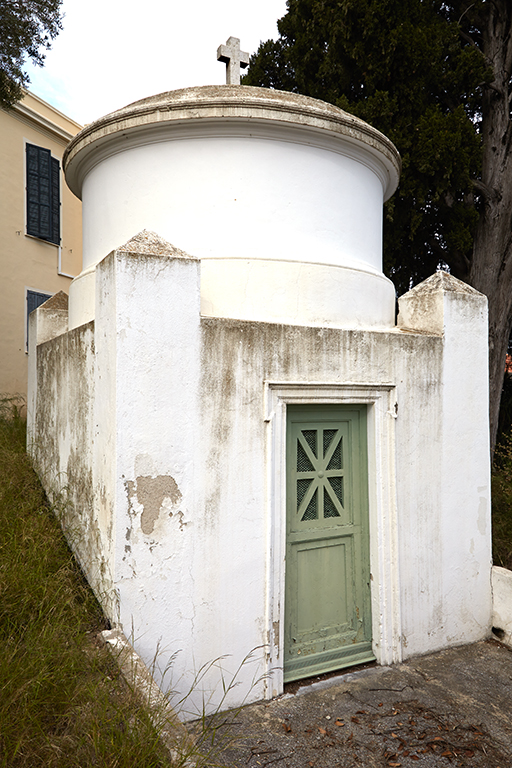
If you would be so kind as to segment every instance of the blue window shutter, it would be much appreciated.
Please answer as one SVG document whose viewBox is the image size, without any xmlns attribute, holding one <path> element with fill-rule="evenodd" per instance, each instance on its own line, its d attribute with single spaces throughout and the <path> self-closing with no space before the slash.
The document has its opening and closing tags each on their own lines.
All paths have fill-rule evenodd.
<svg viewBox="0 0 512 768">
<path fill-rule="evenodd" d="M 27 331 L 26 335 L 27 341 L 27 349 L 28 347 L 28 335 L 29 319 L 30 313 L 49 299 L 53 295 L 34 291 L 28 289 L 26 294 L 27 306 Z"/>
<path fill-rule="evenodd" d="M 56 158 L 51 158 L 51 237 L 51 241 L 56 244 L 60 244 L 60 169 L 59 162 Z"/>
<path fill-rule="evenodd" d="M 59 161 L 51 157 L 50 150 L 26 143 L 27 191 L 27 234 L 58 244 L 60 243 L 60 170 Z"/>
</svg>

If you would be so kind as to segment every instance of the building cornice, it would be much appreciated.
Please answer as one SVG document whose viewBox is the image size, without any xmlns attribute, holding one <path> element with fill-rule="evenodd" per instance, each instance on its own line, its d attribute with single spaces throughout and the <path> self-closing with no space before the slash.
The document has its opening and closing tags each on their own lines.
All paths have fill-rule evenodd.
<svg viewBox="0 0 512 768">
<path fill-rule="evenodd" d="M 67 144 L 83 127 L 53 107 L 35 94 L 28 91 L 24 91 L 24 98 L 13 105 L 12 111 L 16 113 L 18 117 L 28 123 L 36 124 L 40 128 L 63 141 Z M 41 104 L 45 109 L 50 110 L 57 116 L 77 127 L 75 132 L 68 131 L 58 123 L 43 115 L 37 110 L 27 104 L 24 99 L 27 96 L 36 102 Z"/>
<path fill-rule="evenodd" d="M 73 138 L 74 134 L 71 133 L 62 128 L 52 121 L 42 116 L 32 109 L 21 102 L 14 105 L 14 111 L 16 112 L 25 118 L 43 128 L 67 143 Z"/>
</svg>

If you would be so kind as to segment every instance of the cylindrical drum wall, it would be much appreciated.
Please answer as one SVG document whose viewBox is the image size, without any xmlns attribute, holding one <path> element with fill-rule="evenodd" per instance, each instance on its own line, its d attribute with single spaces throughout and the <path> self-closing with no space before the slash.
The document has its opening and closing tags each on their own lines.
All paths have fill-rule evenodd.
<svg viewBox="0 0 512 768">
<path fill-rule="evenodd" d="M 150 230 L 202 260 L 202 312 L 207 315 L 307 324 L 362 327 L 388 326 L 394 323 L 394 288 L 382 273 L 382 204 L 397 184 L 399 160 L 393 145 L 366 124 L 327 104 L 291 94 L 234 86 L 174 91 L 130 106 L 87 127 L 71 145 L 65 160 L 68 183 L 83 199 L 84 270 L 70 290 L 70 321 L 73 327 L 94 317 L 94 265 L 142 229 Z"/>
</svg>

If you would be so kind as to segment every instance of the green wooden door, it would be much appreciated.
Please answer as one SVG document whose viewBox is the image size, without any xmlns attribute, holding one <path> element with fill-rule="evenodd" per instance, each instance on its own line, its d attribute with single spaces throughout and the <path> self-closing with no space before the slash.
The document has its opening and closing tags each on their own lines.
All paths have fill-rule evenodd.
<svg viewBox="0 0 512 768">
<path fill-rule="evenodd" d="M 286 682 L 372 660 L 370 586 L 366 406 L 288 406 L 287 418 L 287 522 L 284 678 Z"/>
</svg>

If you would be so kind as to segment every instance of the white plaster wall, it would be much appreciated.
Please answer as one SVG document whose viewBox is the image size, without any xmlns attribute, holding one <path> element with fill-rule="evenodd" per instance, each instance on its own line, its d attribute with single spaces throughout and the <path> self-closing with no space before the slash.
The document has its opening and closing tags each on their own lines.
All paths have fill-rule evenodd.
<svg viewBox="0 0 512 768">
<path fill-rule="evenodd" d="M 113 438 L 104 450 L 113 451 L 113 504 L 115 508 L 115 577 L 120 606 L 119 620 L 148 666 L 156 659 L 156 676 L 166 686 L 177 687 L 182 693 L 190 687 L 201 664 L 215 660 L 215 650 L 208 615 L 214 609 L 202 587 L 203 573 L 215 574 L 208 564 L 208 530 L 204 527 L 201 482 L 201 428 L 198 404 L 200 373 L 199 346 L 199 262 L 191 259 L 166 259 L 114 252 L 98 266 L 97 282 L 103 308 L 96 321 L 97 334 L 105 334 L 111 371 L 116 370 L 109 383 L 111 393 L 103 408 L 111 408 Z M 196 697 L 186 705 L 196 714 L 201 711 L 202 691 L 196 691 Z M 213 672 L 205 682 L 220 691 L 219 675 Z M 170 676 L 164 677 L 165 666 L 175 655 Z"/>
<path fill-rule="evenodd" d="M 501 630 L 503 634 L 500 638 L 501 641 L 512 648 L 512 571 L 498 566 L 493 566 L 492 571 L 492 593 L 493 597 L 492 616 L 492 625 L 493 629 Z"/>
<path fill-rule="evenodd" d="M 337 137 L 325 146 L 310 146 L 316 137 L 280 130 L 261 139 L 246 128 L 233 128 L 234 135 L 216 135 L 221 129 L 210 127 L 206 134 L 192 138 L 170 134 L 163 140 L 149 140 L 141 146 L 120 146 L 90 168 L 82 184 L 84 249 L 84 271 L 70 286 L 70 328 L 93 319 L 95 310 L 94 265 L 107 253 L 127 241 L 135 230 L 151 229 L 185 251 L 204 261 L 201 289 L 204 315 L 307 324 L 325 324 L 340 327 L 391 327 L 394 321 L 394 286 L 382 273 L 382 206 L 384 192 L 382 170 L 371 154 Z"/>
<path fill-rule="evenodd" d="M 91 169 L 84 180 L 82 189 L 84 246 L 84 269 L 98 262 L 104 255 L 125 242 L 137 231 L 148 229 L 157 232 L 165 239 L 198 258 L 220 258 L 277 259 L 352 266 L 382 273 L 382 216 L 383 186 L 377 175 L 359 159 L 342 154 L 343 144 L 338 152 L 283 140 L 260 139 L 250 136 L 243 137 L 210 137 L 162 141 L 117 152 Z"/>
<path fill-rule="evenodd" d="M 411 510 L 401 537 L 401 563 L 409 560 L 415 536 L 421 541 L 429 541 L 432 552 L 418 553 L 422 562 L 415 562 L 417 591 L 411 590 L 410 570 L 400 572 L 409 608 L 403 611 L 405 656 L 480 639 L 490 632 L 491 600 L 490 460 L 488 418 L 488 364 L 487 301 L 484 296 L 447 274 L 439 272 L 400 298 L 399 324 L 403 327 L 416 327 L 422 331 L 442 334 L 444 351 L 438 365 L 429 363 L 422 387 L 438 388 L 439 396 L 434 409 L 427 412 L 433 426 L 425 433 L 422 419 L 416 426 L 423 441 L 416 456 L 403 454 L 404 466 L 397 459 L 397 475 L 406 493 L 399 503 L 402 508 Z M 428 610 L 417 611 L 414 604 L 428 605 Z"/>
<path fill-rule="evenodd" d="M 442 568 L 444 577 L 445 613 L 449 614 L 439 635 L 442 644 L 468 643 L 487 635 L 491 629 L 490 617 L 492 606 L 490 571 L 492 563 L 491 544 L 491 499 L 490 454 L 488 419 L 489 386 L 488 369 L 487 300 L 481 294 L 446 291 L 444 301 L 443 415 L 444 434 L 442 460 L 443 523 L 442 532 Z M 471 375 L 467 377 L 462 373 L 471 359 Z"/>
<path fill-rule="evenodd" d="M 434 515 L 440 500 L 440 484 L 434 484 L 429 461 L 435 453 L 435 416 L 440 397 L 440 386 L 428 386 L 442 359 L 442 338 L 391 333 L 344 331 L 203 319 L 203 398 L 206 480 L 206 498 L 211 500 L 208 509 L 208 521 L 214 520 L 210 547 L 216 571 L 223 572 L 233 616 L 245 616 L 247 603 L 255 609 L 251 621 L 245 621 L 245 633 L 251 628 L 253 640 L 245 639 L 247 651 L 259 643 L 269 643 L 284 615 L 283 595 L 268 591 L 269 569 L 265 575 L 263 568 L 268 561 L 273 529 L 284 521 L 272 517 L 272 497 L 283 492 L 272 484 L 272 457 L 269 453 L 267 414 L 264 405 L 264 381 L 311 385 L 305 388 L 304 401 L 308 403 L 308 391 L 344 386 L 348 389 L 385 385 L 395 391 L 400 413 L 396 420 L 394 405 L 382 417 L 396 423 L 397 466 L 408 462 L 417 486 L 407 487 L 412 497 L 404 509 L 403 475 L 387 484 L 387 492 L 396 492 L 400 502 L 392 502 L 388 507 L 398 509 L 398 529 L 391 533 L 400 541 L 404 524 L 412 528 L 408 546 L 394 553 L 401 558 L 391 564 L 379 561 L 383 540 L 390 532 L 376 526 L 379 510 L 375 508 L 372 535 L 372 582 L 376 657 L 383 663 L 402 660 L 402 631 L 390 637 L 390 628 L 397 629 L 397 616 L 405 612 L 404 623 L 411 627 L 417 619 L 429 630 L 433 624 L 431 603 L 437 596 L 421 588 L 426 573 L 435 574 L 439 571 L 439 552 L 432 545 L 439 536 L 439 521 Z M 378 504 L 383 502 L 377 476 L 370 478 L 370 497 Z M 434 516 L 434 522 L 424 526 L 424 537 L 420 544 L 417 537 L 418 520 Z M 385 577 L 400 588 L 381 589 L 380 580 L 389 566 L 394 573 Z M 223 614 L 218 614 L 215 638 L 224 638 Z M 421 513 L 423 489 L 435 485 L 432 493 Z M 394 443 L 376 446 L 376 452 L 394 449 Z M 214 605 L 217 582 L 208 587 Z M 245 560 L 238 564 L 233 555 L 240 550 Z M 429 638 L 426 631 L 422 651 L 428 651 Z M 406 523 L 412 507 L 417 519 Z M 387 466 L 394 467 L 394 458 L 386 458 Z M 272 696 L 274 674 L 267 692 Z M 437 580 L 434 586 L 442 593 L 442 584 Z M 272 617 L 265 627 L 262 616 Z M 381 636 L 387 642 L 386 648 L 379 644 Z M 278 652 L 271 663 L 280 663 Z"/>
<path fill-rule="evenodd" d="M 96 374 L 80 367 L 85 340 L 90 362 L 91 325 L 40 346 L 38 426 L 56 466 L 65 466 L 62 457 L 83 451 L 83 465 L 94 465 L 96 528 L 112 537 L 112 547 L 102 538 L 119 601 L 119 620 L 148 666 L 157 654 L 160 678 L 185 695 L 197 671 L 206 671 L 185 707 L 195 715 L 204 703 L 227 707 L 281 692 L 270 666 L 280 663 L 279 651 L 268 656 L 268 644 L 281 634 L 284 606 L 273 552 L 274 532 L 284 521 L 276 518 L 274 456 L 269 434 L 273 423 L 265 399 L 269 381 L 311 386 L 304 391 L 384 389 L 390 395 L 369 408 L 388 408 L 377 417 L 370 412 L 370 437 L 386 433 L 394 436 L 371 446 L 370 469 L 385 465 L 390 475 L 382 486 L 377 473 L 369 476 L 374 654 L 384 663 L 487 636 L 490 620 L 489 456 L 487 443 L 485 298 L 440 275 L 407 295 L 401 303 L 402 320 L 413 303 L 408 330 L 378 331 L 316 328 L 200 317 L 199 263 L 195 259 L 148 256 L 117 251 L 98 265 L 98 314 L 95 325 Z M 90 424 L 93 417 L 77 414 L 78 371 L 96 381 L 88 396 L 95 405 L 94 463 L 89 452 L 93 436 L 73 427 L 72 441 L 65 422 Z M 228 681 L 251 651 L 255 660 L 242 666 L 239 685 L 222 701 L 219 667 L 207 668 L 220 656 Z M 434 330 L 411 331 L 417 312 Z M 86 534 L 78 541 L 87 553 L 90 528 L 79 518 Z M 175 653 L 171 678 L 164 678 L 163 667 Z M 79 475 L 73 474 L 76 500 L 80 498 Z M 382 551 L 393 553 L 388 562 L 381 562 Z M 394 429 L 381 428 L 387 418 Z M 474 364 L 467 369 L 468 351 Z"/>
<path fill-rule="evenodd" d="M 104 556 L 108 562 L 113 578 L 114 588 L 110 600 L 111 607 L 109 617 L 114 625 L 120 621 L 119 593 L 116 570 L 116 538 L 118 521 L 116 511 L 116 482 L 118 463 L 117 453 L 118 447 L 118 421 L 116 413 L 117 401 L 117 362 L 116 355 L 117 333 L 117 312 L 116 277 L 112 259 L 107 258 L 101 266 L 102 274 L 107 273 L 110 279 L 96 282 L 96 297 L 97 317 L 95 323 L 95 353 L 93 417 L 93 439 L 94 445 L 92 461 L 96 516 L 105 541 Z"/>
</svg>

